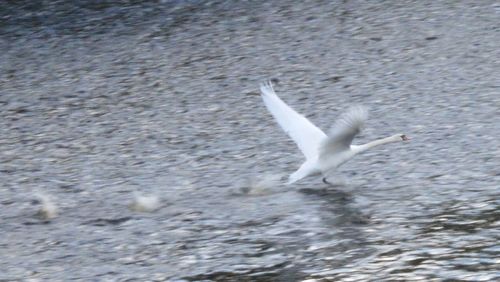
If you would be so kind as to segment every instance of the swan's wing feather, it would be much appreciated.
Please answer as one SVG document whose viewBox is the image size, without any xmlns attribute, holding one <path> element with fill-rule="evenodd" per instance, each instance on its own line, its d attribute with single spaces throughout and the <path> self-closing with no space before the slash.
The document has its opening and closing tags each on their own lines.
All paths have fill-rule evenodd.
<svg viewBox="0 0 500 282">
<path fill-rule="evenodd" d="M 361 131 L 365 121 L 366 121 L 368 116 L 366 108 L 359 106 L 355 106 L 350 108 L 338 118 L 334 125 L 329 132 L 328 137 L 324 140 L 320 146 L 320 156 L 326 156 L 347 150 L 351 147 L 351 144 L 355 136 Z"/>
<path fill-rule="evenodd" d="M 327 137 L 326 134 L 313 124 L 306 118 L 295 111 L 281 100 L 276 94 L 272 86 L 271 82 L 261 83 L 260 87 L 261 95 L 266 106 L 269 111 L 274 117 L 278 123 L 283 129 L 298 146 L 307 159 L 309 159 L 317 157 L 320 144 Z"/>
</svg>

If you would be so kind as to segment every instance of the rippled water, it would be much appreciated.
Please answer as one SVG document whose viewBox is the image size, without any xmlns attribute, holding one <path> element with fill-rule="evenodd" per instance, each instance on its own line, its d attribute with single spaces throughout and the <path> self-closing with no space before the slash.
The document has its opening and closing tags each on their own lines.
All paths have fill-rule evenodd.
<svg viewBox="0 0 500 282">
<path fill-rule="evenodd" d="M 396 4 L 359 1 L 245 2 L 156 1 L 50 4 L 38 8 L 25 1 L 1 4 L 0 47 L 0 92 L 0 158 L 1 280 L 100 281 L 305 281 L 494 281 L 500 279 L 500 188 L 500 144 L 497 137 L 500 127 L 499 60 L 498 5 L 495 1 L 444 3 L 421 1 Z M 259 81 L 274 77 L 277 92 L 290 104 L 326 130 L 341 110 L 352 104 L 368 105 L 371 117 L 357 144 L 402 131 L 413 139 L 410 143 L 386 145 L 359 156 L 344 165 L 338 175 L 345 178 L 345 184 L 331 188 L 314 177 L 288 187 L 280 180 L 296 169 L 302 160 L 299 152 L 273 120 L 256 94 Z M 136 194 L 159 196 L 161 206 L 152 213 L 141 213 L 128 208 Z M 48 194 L 59 209 L 56 217 L 46 221 L 36 214 L 41 204 L 34 194 Z"/>
<path fill-rule="evenodd" d="M 242 197 L 238 199 L 238 207 L 231 207 L 231 216 L 219 214 L 224 220 L 214 222 L 203 228 L 203 233 L 218 234 L 205 240 L 200 238 L 189 247 L 197 250 L 199 257 L 196 265 L 202 274 L 188 277 L 193 280 L 201 279 L 258 280 L 296 280 L 309 278 L 354 281 L 386 278 L 408 280 L 454 279 L 459 280 L 490 281 L 498 279 L 498 199 L 493 195 L 478 196 L 477 190 L 470 194 L 477 198 L 455 199 L 435 195 L 431 197 L 424 194 L 436 192 L 429 189 L 424 192 L 413 192 L 408 188 L 386 189 L 347 193 L 333 190 L 307 189 L 251 198 Z M 215 257 L 220 266 L 210 266 Z M 216 270 L 209 274 L 203 267 Z"/>
</svg>

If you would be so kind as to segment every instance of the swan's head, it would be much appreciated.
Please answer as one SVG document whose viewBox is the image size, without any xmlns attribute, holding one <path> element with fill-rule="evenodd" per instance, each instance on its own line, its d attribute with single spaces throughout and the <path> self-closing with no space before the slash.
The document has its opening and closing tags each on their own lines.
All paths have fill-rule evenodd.
<svg viewBox="0 0 500 282">
<path fill-rule="evenodd" d="M 404 134 L 397 134 L 393 136 L 393 139 L 396 141 L 408 141 L 411 139 L 409 138 Z"/>
</svg>

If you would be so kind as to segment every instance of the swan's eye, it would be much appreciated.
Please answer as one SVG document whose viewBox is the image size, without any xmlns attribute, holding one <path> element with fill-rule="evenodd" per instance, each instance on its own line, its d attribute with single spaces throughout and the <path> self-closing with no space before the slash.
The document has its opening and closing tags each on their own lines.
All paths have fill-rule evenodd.
<svg viewBox="0 0 500 282">
<path fill-rule="evenodd" d="M 403 141 L 408 141 L 409 139 L 406 135 L 402 135 L 400 136 Z"/>
</svg>

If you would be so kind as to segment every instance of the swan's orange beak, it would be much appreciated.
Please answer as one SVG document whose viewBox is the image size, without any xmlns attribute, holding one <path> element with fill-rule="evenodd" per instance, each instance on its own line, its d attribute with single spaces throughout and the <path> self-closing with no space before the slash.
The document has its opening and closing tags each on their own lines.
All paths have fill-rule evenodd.
<svg viewBox="0 0 500 282">
<path fill-rule="evenodd" d="M 402 135 L 401 137 L 403 141 L 408 141 L 411 139 L 406 136 L 407 135 Z"/>
</svg>

